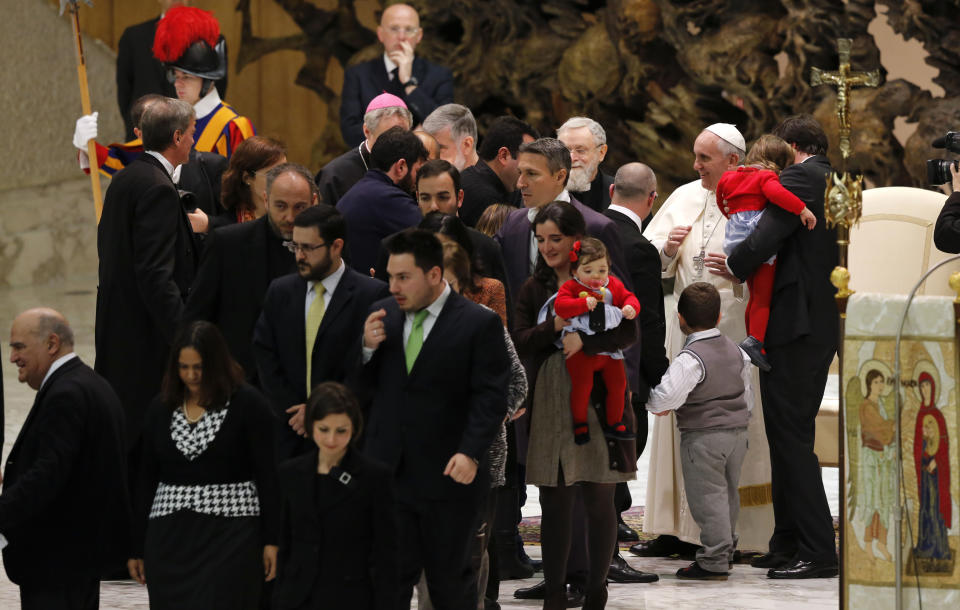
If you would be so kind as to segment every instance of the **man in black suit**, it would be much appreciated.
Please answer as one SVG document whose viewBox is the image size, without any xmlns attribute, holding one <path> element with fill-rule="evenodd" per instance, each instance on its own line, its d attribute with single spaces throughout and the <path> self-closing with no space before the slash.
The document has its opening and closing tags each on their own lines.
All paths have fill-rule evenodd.
<svg viewBox="0 0 960 610">
<path fill-rule="evenodd" d="M 773 131 L 795 148 L 795 163 L 780 172 L 781 184 L 800 198 L 817 217 L 816 227 L 810 232 L 796 222 L 796 216 L 776 206 L 769 206 L 754 232 L 726 258 L 715 254 L 705 261 L 716 274 L 730 271 L 742 281 L 772 255 L 777 254 L 777 267 L 765 347 L 772 370 L 759 373 L 765 425 L 770 448 L 775 528 L 769 544 L 770 552 L 752 563 L 757 567 L 768 567 L 770 578 L 832 577 L 838 574 L 833 525 L 822 482 L 819 461 L 813 451 L 815 423 L 830 366 L 838 345 L 838 320 L 834 293 L 829 277 L 838 260 L 835 230 L 827 229 L 824 217 L 824 179 L 832 170 L 826 155 L 827 138 L 818 122 L 810 115 L 796 115 L 783 120 Z"/>
<path fill-rule="evenodd" d="M 411 132 L 398 127 L 393 127 L 382 134 L 374 145 L 371 156 L 371 169 L 336 205 L 346 221 L 348 231 L 344 258 L 352 268 L 366 275 L 375 264 L 380 241 L 393 233 L 416 225 L 422 219 L 419 209 L 413 198 L 415 191 L 415 177 L 421 165 L 426 161 L 427 153 L 420 139 Z"/>
<path fill-rule="evenodd" d="M 194 284 L 186 304 L 184 321 L 203 319 L 212 322 L 220 328 L 234 357 L 243 367 L 249 380 L 256 382 L 257 376 L 252 344 L 253 331 L 260 314 L 265 293 L 273 279 L 296 272 L 296 260 L 285 243 L 293 239 L 294 220 L 299 213 L 317 203 L 318 197 L 315 184 L 309 170 L 297 164 L 285 163 L 273 168 L 267 173 L 265 194 L 266 214 L 255 221 L 224 227 L 213 232 L 208 238 Z"/>
<path fill-rule="evenodd" d="M 348 146 L 357 146 L 364 138 L 361 127 L 364 110 L 372 99 L 383 92 L 394 94 L 404 100 L 414 117 L 414 125 L 420 124 L 436 107 L 453 101 L 453 75 L 449 69 L 414 56 L 415 48 L 422 38 L 422 31 L 416 10 L 408 4 L 393 4 L 384 10 L 377 31 L 378 38 L 384 47 L 384 56 L 347 68 L 341 96 L 340 119 L 341 135 Z"/>
<path fill-rule="evenodd" d="M 358 349 L 356 338 L 362 331 L 364 320 L 371 303 L 388 295 L 386 284 L 348 268 L 342 260 L 346 239 L 346 227 L 343 217 L 331 206 L 321 205 L 306 209 L 295 217 L 292 233 L 292 247 L 295 251 L 297 272 L 274 280 L 268 289 L 254 330 L 253 347 L 261 387 L 271 402 L 279 419 L 278 426 L 279 455 L 284 458 L 293 456 L 314 445 L 305 441 L 303 421 L 308 389 L 324 381 L 345 382 L 352 362 L 360 356 L 350 357 L 350 348 Z"/>
<path fill-rule="evenodd" d="M 469 108 L 460 104 L 450 103 L 438 107 L 425 118 L 422 125 L 422 129 L 437 141 L 439 158 L 452 164 L 459 171 L 476 164 L 479 160 L 476 149 L 477 137 L 477 128 L 475 119 Z"/>
<path fill-rule="evenodd" d="M 485 467 L 478 468 L 506 415 L 506 388 L 509 376 L 509 363 L 499 316 L 453 292 L 443 278 L 443 248 L 433 233 L 412 228 L 391 239 L 388 269 L 392 298 L 375 302 L 363 328 L 362 385 L 373 397 L 363 452 L 393 468 L 397 484 L 401 563 L 401 595 L 397 607 L 409 607 L 412 588 L 424 571 L 431 599 L 435 607 L 466 610 L 477 606 L 476 582 L 469 566 L 469 551 L 482 502 L 489 487 Z"/>
<path fill-rule="evenodd" d="M 408 131 L 412 128 L 413 117 L 403 100 L 389 93 L 381 93 L 370 102 L 363 117 L 363 125 L 364 141 L 328 163 L 317 175 L 316 180 L 322 200 L 326 204 L 335 206 L 343 195 L 367 173 L 371 166 L 371 151 L 378 137 L 390 128 L 398 126 Z"/>
<path fill-rule="evenodd" d="M 537 253 L 536 243 L 533 236 L 532 221 L 538 209 L 555 200 L 568 201 L 582 213 L 586 223 L 588 235 L 600 239 L 607 247 L 611 260 L 613 273 L 624 282 L 628 289 L 632 289 L 616 227 L 610 219 L 585 206 L 570 195 L 566 188 L 571 167 L 571 154 L 563 143 L 554 138 L 541 138 L 532 142 L 523 144 L 518 149 L 518 167 L 520 174 L 517 184 L 522 196 L 524 207 L 509 214 L 496 238 L 502 249 L 509 288 L 513 294 L 518 294 L 523 283 L 532 272 Z"/>
<path fill-rule="evenodd" d="M 111 383 L 125 409 L 127 446 L 135 457 L 146 406 L 159 390 L 168 350 L 181 318 L 185 300 L 194 277 L 197 262 L 193 233 L 171 176 L 175 167 L 188 161 L 195 128 L 194 110 L 187 102 L 165 98 L 151 104 L 144 113 L 141 123 L 145 152 L 115 176 L 106 194 L 101 221 L 98 228 L 99 281 L 96 311 L 96 371 Z"/>
<path fill-rule="evenodd" d="M 152 50 L 156 28 L 160 17 L 156 17 L 145 22 L 127 27 L 122 34 L 118 43 L 116 69 L 117 99 L 120 112 L 125 124 L 127 141 L 135 138 L 134 129 L 138 124 L 129 117 L 132 104 L 143 95 L 151 93 L 161 94 L 167 97 L 176 97 L 176 92 L 168 77 L 166 68 L 154 58 Z M 159 0 L 162 16 L 173 4 L 190 4 L 180 0 Z M 225 76 L 215 83 L 221 97 L 225 96 L 227 77 Z"/>
<path fill-rule="evenodd" d="M 657 385 L 669 365 L 665 348 L 665 318 L 661 277 L 661 264 L 658 251 L 642 234 L 643 220 L 648 217 L 657 196 L 655 175 L 649 167 L 641 163 L 629 163 L 619 169 L 609 191 L 611 203 L 604 214 L 616 224 L 623 248 L 635 293 L 641 304 L 639 316 L 642 341 L 631 347 L 627 354 L 630 365 L 627 375 L 632 394 L 632 402 L 637 422 L 637 456 L 641 455 L 645 447 L 647 435 L 647 417 L 645 406 L 650 390 Z M 618 513 L 628 510 L 633 502 L 627 485 L 621 482 L 617 487 L 615 498 Z M 640 537 L 618 517 L 618 538 L 622 541 L 637 541 Z"/>
<path fill-rule="evenodd" d="M 511 116 L 502 116 L 495 120 L 488 129 L 478 150 L 479 161 L 462 171 L 462 182 L 465 194 L 459 217 L 470 227 L 474 227 L 487 207 L 493 204 L 502 203 L 518 207 L 520 203 L 517 181 L 519 177 L 518 162 L 518 150 L 521 145 L 539 139 L 539 133 L 527 123 Z"/>
<path fill-rule="evenodd" d="M 597 212 L 603 212 L 610 204 L 610 190 L 613 183 L 613 177 L 601 171 L 599 167 L 604 159 L 608 149 L 605 131 L 599 123 L 587 117 L 571 117 L 557 131 L 557 137 L 570 151 L 572 163 L 569 181 L 567 187 L 573 197 Z"/>
<path fill-rule="evenodd" d="M 99 608 L 99 581 L 104 571 L 126 560 L 130 524 L 124 440 L 124 414 L 116 394 L 107 382 L 82 362 L 73 351 L 73 331 L 60 313 L 49 309 L 30 309 L 15 318 L 10 334 L 11 360 L 18 368 L 19 380 L 39 392 L 7 459 L 2 494 L 0 498 L 0 540 L 5 568 L 10 580 L 20 586 L 21 607 L 25 610 L 90 609 Z"/>
</svg>

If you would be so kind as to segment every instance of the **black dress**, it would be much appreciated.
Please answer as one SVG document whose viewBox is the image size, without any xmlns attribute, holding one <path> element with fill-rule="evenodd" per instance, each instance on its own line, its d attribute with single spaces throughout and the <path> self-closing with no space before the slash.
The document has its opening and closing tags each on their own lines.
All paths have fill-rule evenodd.
<svg viewBox="0 0 960 610">
<path fill-rule="evenodd" d="M 144 431 L 143 458 L 140 473 L 137 512 L 138 534 L 135 541 L 135 556 L 143 557 L 151 608 L 156 609 L 257 609 L 263 580 L 263 545 L 276 544 L 279 503 L 275 454 L 272 435 L 273 418 L 265 399 L 253 388 L 243 384 L 222 409 L 210 410 L 194 425 L 187 422 L 181 409 L 172 410 L 157 399 L 151 406 Z"/>
</svg>

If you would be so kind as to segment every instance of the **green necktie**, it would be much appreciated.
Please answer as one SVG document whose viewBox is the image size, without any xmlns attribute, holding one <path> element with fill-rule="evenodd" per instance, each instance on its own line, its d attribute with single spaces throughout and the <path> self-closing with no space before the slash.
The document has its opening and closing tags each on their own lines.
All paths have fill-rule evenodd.
<svg viewBox="0 0 960 610">
<path fill-rule="evenodd" d="M 306 318 L 305 330 L 306 346 L 306 378 L 307 394 L 308 398 L 312 389 L 311 378 L 312 354 L 316 338 L 325 310 L 325 302 L 324 298 L 325 288 L 320 282 L 314 282 L 314 288 L 316 295 L 310 306 Z"/>
<path fill-rule="evenodd" d="M 419 311 L 415 314 L 411 331 L 405 347 L 406 367 L 408 374 L 411 370 L 423 345 L 423 323 L 428 314 L 428 310 L 424 309 Z"/>
</svg>

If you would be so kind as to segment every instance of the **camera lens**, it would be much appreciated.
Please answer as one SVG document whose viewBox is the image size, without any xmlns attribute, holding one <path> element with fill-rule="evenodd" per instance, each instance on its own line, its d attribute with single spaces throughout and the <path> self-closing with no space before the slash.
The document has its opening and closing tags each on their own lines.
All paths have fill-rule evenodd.
<svg viewBox="0 0 960 610">
<path fill-rule="evenodd" d="M 927 176 L 927 182 L 931 185 L 941 185 L 952 181 L 952 177 L 950 169 L 952 167 L 960 171 L 960 161 L 956 160 L 933 159 L 926 162 Z"/>
</svg>

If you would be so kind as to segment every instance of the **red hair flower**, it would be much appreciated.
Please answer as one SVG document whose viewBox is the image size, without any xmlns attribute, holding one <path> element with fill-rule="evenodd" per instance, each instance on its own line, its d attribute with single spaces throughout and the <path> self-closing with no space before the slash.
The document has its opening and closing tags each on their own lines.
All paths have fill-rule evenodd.
<svg viewBox="0 0 960 610">
<path fill-rule="evenodd" d="M 574 243 L 570 253 L 570 262 L 577 262 L 579 258 L 579 255 L 581 247 L 581 242 L 578 240 L 574 242 Z"/>
</svg>

